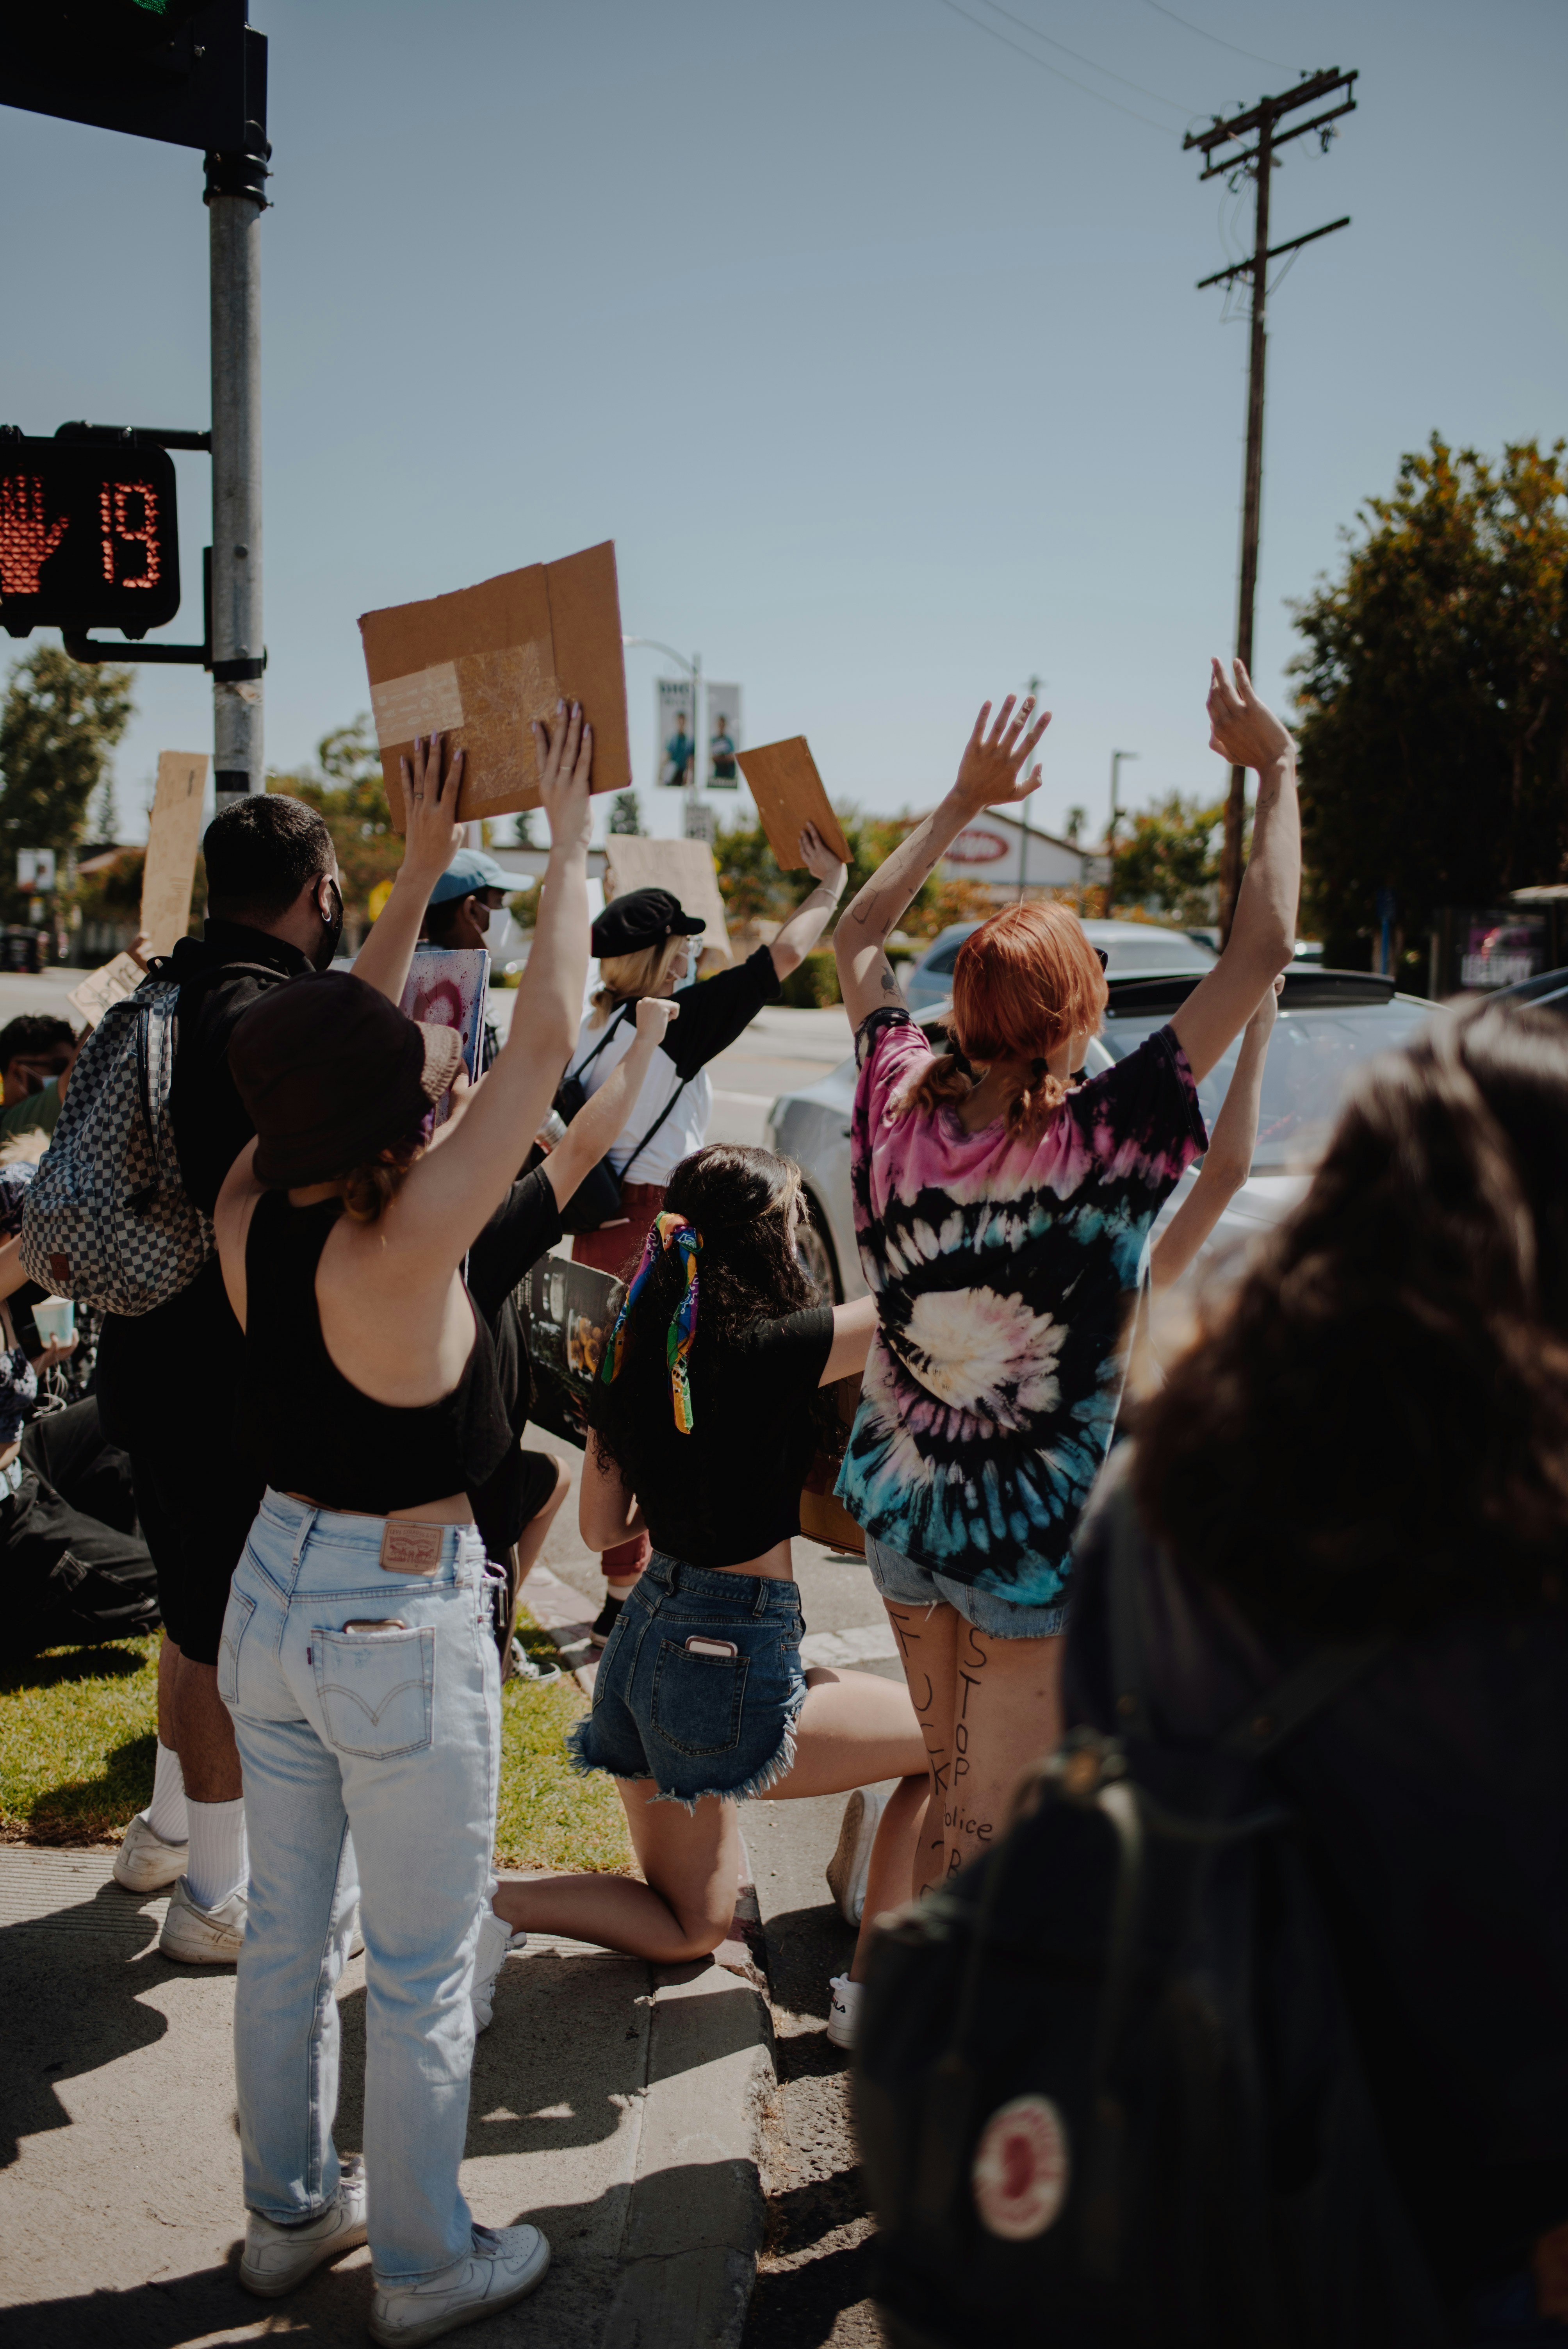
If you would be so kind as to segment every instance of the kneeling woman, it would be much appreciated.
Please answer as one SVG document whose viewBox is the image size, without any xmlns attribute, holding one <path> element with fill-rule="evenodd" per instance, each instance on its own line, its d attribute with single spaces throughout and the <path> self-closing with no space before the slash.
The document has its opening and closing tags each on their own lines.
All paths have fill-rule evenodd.
<svg viewBox="0 0 1568 2349">
<path fill-rule="evenodd" d="M 819 1392 L 863 1366 L 874 1323 L 874 1305 L 820 1306 L 794 1250 L 803 1205 L 797 1169 L 763 1149 L 714 1143 L 676 1168 L 604 1362 L 581 1492 L 583 1537 L 598 1550 L 646 1528 L 654 1548 L 649 1567 L 619 1617 L 598 1669 L 593 1713 L 574 1733 L 576 1764 L 616 1777 L 645 1883 L 613 1876 L 568 1876 L 503 1884 L 495 1912 L 508 1926 L 573 1935 L 669 1964 L 707 1953 L 729 1933 L 742 1851 L 736 1806 L 740 1798 L 822 1795 L 898 1777 L 870 1852 L 863 1917 L 907 1899 L 928 1782 L 923 1736 L 905 1689 L 870 1674 L 801 1669 L 802 1619 L 789 1544 L 799 1530 L 799 1497 L 828 1401 Z M 834 1995 L 834 2036 L 848 2044 L 861 1950 Z"/>
</svg>

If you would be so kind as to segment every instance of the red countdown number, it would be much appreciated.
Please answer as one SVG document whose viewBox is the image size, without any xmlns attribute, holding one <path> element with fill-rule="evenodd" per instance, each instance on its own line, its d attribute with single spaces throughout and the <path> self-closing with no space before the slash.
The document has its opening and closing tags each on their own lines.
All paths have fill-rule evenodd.
<svg viewBox="0 0 1568 2349">
<path fill-rule="evenodd" d="M 152 589 L 158 583 L 161 568 L 158 524 L 158 492 L 148 481 L 117 481 L 101 484 L 99 497 L 103 575 L 107 581 L 127 588 Z M 119 567 L 117 558 L 121 548 L 139 545 L 143 551 L 140 567 L 133 572 Z"/>
</svg>

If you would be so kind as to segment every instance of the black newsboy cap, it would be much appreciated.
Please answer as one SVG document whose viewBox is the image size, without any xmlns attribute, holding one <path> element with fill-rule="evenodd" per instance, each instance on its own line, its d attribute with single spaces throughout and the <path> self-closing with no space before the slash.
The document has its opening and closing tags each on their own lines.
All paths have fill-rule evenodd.
<svg viewBox="0 0 1568 2349">
<path fill-rule="evenodd" d="M 697 936 L 706 926 L 704 919 L 687 915 L 673 893 L 655 887 L 645 887 L 614 898 L 593 926 L 591 938 L 593 955 L 600 959 L 631 955 L 657 945 L 672 936 Z"/>
</svg>

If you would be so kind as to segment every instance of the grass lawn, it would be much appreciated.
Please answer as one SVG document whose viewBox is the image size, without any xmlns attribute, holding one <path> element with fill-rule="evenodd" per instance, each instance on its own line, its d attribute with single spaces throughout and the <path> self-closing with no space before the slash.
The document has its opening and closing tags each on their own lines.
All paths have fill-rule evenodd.
<svg viewBox="0 0 1568 2349">
<path fill-rule="evenodd" d="M 0 1839 L 68 1847 L 118 1841 L 130 1818 L 151 1797 L 156 1730 L 157 1636 L 98 1646 L 55 1650 L 0 1672 Z M 588 1707 L 573 1679 L 564 1677 L 543 1688 L 513 1680 L 503 1692 L 503 1750 L 496 1857 L 500 1867 L 618 1871 L 632 1865 L 620 1799 L 609 1779 L 579 1777 L 569 1768 L 565 1748 L 566 1733 Z M 554 1655 L 547 1636 L 521 1613 L 518 1630 L 525 1647 L 544 1661 Z"/>
</svg>

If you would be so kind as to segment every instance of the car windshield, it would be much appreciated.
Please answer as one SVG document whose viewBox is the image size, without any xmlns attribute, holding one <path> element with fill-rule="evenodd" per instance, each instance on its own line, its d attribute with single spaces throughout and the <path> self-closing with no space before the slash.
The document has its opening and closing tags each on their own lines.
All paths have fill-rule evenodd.
<svg viewBox="0 0 1568 2349">
<path fill-rule="evenodd" d="M 1281 1012 L 1276 1022 L 1264 1070 L 1257 1139 L 1251 1171 L 1254 1175 L 1309 1171 L 1320 1158 L 1345 1092 L 1354 1076 L 1376 1055 L 1408 1041 L 1431 1015 L 1430 1005 L 1396 999 L 1387 1004 Z M 1122 1059 L 1166 1022 L 1158 1017 L 1108 1019 L 1100 1040 L 1117 1061 Z M 1211 1133 L 1235 1067 L 1241 1040 L 1236 1040 L 1199 1086 L 1200 1104 Z"/>
</svg>

